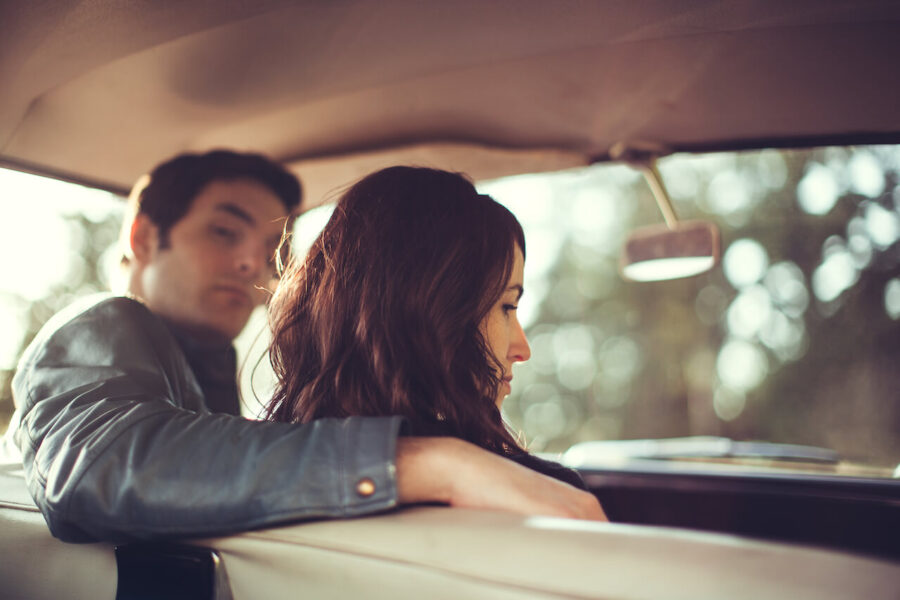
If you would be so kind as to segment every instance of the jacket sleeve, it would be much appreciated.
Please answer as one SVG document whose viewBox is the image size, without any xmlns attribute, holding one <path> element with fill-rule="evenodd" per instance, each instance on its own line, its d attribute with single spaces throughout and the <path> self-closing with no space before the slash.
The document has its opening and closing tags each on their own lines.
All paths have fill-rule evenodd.
<svg viewBox="0 0 900 600">
<path fill-rule="evenodd" d="M 21 451 L 29 488 L 53 535 L 65 541 L 84 542 L 99 540 L 117 542 L 187 536 L 220 535 L 305 518 L 349 516 L 384 510 L 397 504 L 394 460 L 400 418 L 357 418 L 324 420 L 306 425 L 249 421 L 240 417 L 208 413 L 183 355 L 160 322 L 140 304 L 124 298 L 110 299 L 39 335 L 24 355 L 13 383 L 19 424 L 14 436 Z M 356 485 L 365 478 L 374 482 L 374 493 L 359 495 Z"/>
</svg>

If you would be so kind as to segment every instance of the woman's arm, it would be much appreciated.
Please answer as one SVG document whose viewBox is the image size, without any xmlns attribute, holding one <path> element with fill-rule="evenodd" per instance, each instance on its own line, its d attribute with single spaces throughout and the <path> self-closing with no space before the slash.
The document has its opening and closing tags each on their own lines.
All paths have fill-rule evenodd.
<svg viewBox="0 0 900 600">
<path fill-rule="evenodd" d="M 402 437 L 397 440 L 397 482 L 399 501 L 405 503 L 437 501 L 460 507 L 495 509 L 527 515 L 553 516 L 602 521 L 608 520 L 597 499 L 591 494 L 522 466 L 462 440 L 454 438 L 424 438 Z"/>
</svg>

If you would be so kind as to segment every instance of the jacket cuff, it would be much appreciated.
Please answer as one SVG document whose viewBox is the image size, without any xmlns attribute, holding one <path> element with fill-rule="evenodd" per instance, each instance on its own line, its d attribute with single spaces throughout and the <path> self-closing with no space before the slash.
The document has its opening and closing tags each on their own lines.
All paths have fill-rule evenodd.
<svg viewBox="0 0 900 600">
<path fill-rule="evenodd" d="M 396 507 L 398 503 L 398 495 L 396 477 L 396 454 L 397 438 L 404 423 L 403 417 L 393 416 L 375 418 L 351 417 L 344 420 L 342 431 L 342 445 L 345 450 L 341 468 L 342 493 L 344 512 L 348 517 Z"/>
</svg>

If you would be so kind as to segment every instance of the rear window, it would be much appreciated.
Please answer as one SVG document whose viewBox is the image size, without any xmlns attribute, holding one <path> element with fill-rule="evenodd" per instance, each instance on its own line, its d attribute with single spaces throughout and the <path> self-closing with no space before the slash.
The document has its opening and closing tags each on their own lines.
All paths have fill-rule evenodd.
<svg viewBox="0 0 900 600">
<path fill-rule="evenodd" d="M 480 189 L 507 205 L 524 224 L 527 246 L 526 291 L 519 308 L 533 349 L 531 361 L 515 366 L 513 392 L 503 407 L 512 425 L 523 430 L 532 451 L 559 452 L 580 441 L 707 436 L 831 447 L 846 461 L 886 467 L 885 475 L 900 461 L 900 237 L 900 145 L 670 156 L 658 164 L 680 219 L 713 219 L 722 230 L 722 265 L 706 275 L 666 282 L 634 283 L 624 281 L 616 271 L 620 247 L 630 228 L 663 221 L 643 176 L 627 166 L 605 164 L 548 175 L 514 177 L 481 184 Z"/>
</svg>

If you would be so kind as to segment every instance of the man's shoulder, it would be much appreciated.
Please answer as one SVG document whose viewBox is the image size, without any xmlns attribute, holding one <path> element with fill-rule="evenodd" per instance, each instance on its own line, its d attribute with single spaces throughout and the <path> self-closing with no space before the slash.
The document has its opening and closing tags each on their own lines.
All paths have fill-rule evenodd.
<svg viewBox="0 0 900 600">
<path fill-rule="evenodd" d="M 128 314 L 151 313 L 140 301 L 128 296 L 118 295 L 106 292 L 94 294 L 78 299 L 55 315 L 51 320 L 60 319 L 64 321 L 72 320 L 85 313 L 97 312 L 111 312 Z"/>
<path fill-rule="evenodd" d="M 133 298 L 105 293 L 89 296 L 76 301 L 53 316 L 42 328 L 23 355 L 20 367 L 39 354 L 43 354 L 51 347 L 85 348 L 82 342 L 90 339 L 93 346 L 100 340 L 106 340 L 111 346 L 121 342 L 131 344 L 140 344 L 142 339 L 148 341 L 157 338 L 165 343 L 172 341 L 171 335 L 163 322 L 144 305 Z"/>
<path fill-rule="evenodd" d="M 56 331 L 72 325 L 92 324 L 99 320 L 104 321 L 108 320 L 121 326 L 125 326 L 129 323 L 134 322 L 163 323 L 147 307 L 137 300 L 129 297 L 107 293 L 98 293 L 77 300 L 51 317 L 43 327 L 38 337 L 48 337 Z"/>
</svg>

